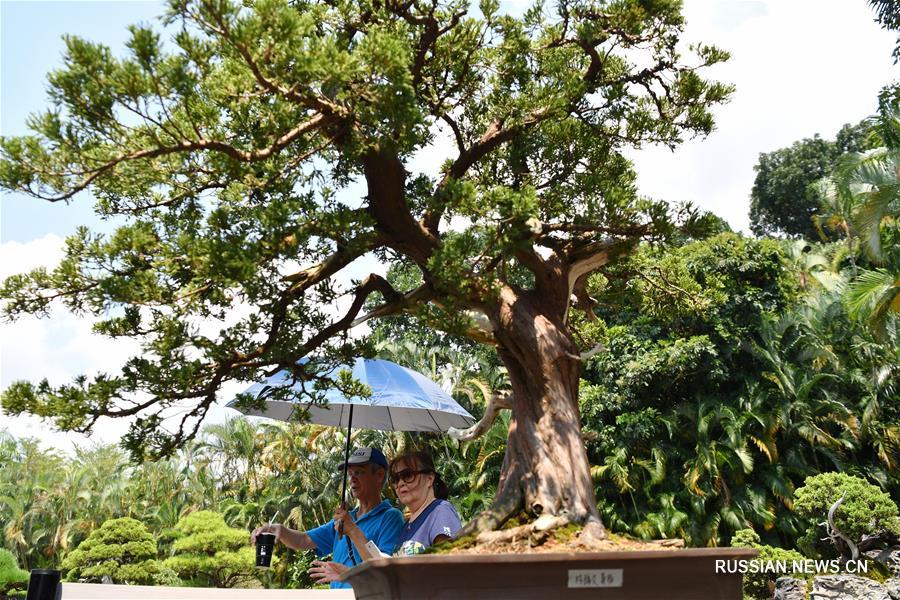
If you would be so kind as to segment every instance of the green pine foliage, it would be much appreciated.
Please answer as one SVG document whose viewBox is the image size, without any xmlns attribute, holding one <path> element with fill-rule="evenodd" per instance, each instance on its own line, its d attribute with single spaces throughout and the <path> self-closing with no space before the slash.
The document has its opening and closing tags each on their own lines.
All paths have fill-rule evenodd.
<svg viewBox="0 0 900 600">
<path fill-rule="evenodd" d="M 114 583 L 139 585 L 149 585 L 154 583 L 154 576 L 160 572 L 161 566 L 157 558 L 157 547 L 154 537 L 143 523 L 129 517 L 107 520 L 89 535 L 76 549 L 67 554 L 60 566 L 64 573 L 65 580 L 92 583 L 101 583 L 104 576 L 110 577 Z"/>
<path fill-rule="evenodd" d="M 165 560 L 164 565 L 175 572 L 182 578 L 202 587 L 231 588 L 247 582 L 256 577 L 255 554 L 253 547 L 249 545 L 249 533 L 245 530 L 228 527 L 222 515 L 212 511 L 198 511 L 185 516 L 175 526 L 175 540 L 173 546 L 173 556 Z"/>
<path fill-rule="evenodd" d="M 29 579 L 29 573 L 19 567 L 13 554 L 4 548 L 0 548 L 0 596 L 6 595 L 15 590 L 24 590 L 27 586 Z"/>
</svg>

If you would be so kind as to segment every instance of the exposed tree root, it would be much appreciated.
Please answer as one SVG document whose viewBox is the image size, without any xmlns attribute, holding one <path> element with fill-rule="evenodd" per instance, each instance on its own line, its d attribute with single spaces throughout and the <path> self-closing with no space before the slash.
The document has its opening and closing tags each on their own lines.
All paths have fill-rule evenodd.
<svg viewBox="0 0 900 600">
<path fill-rule="evenodd" d="M 498 531 L 486 531 L 479 534 L 476 538 L 476 542 L 480 544 L 487 544 L 510 541 L 527 538 L 533 546 L 543 543 L 554 530 L 570 524 L 570 520 L 566 517 L 549 515 L 543 515 L 533 522 L 520 526 Z"/>
<path fill-rule="evenodd" d="M 507 488 L 506 493 L 496 499 L 492 507 L 478 515 L 462 528 L 457 537 L 463 537 L 474 534 L 479 534 L 496 530 L 514 514 L 522 509 L 524 497 L 520 489 L 516 488 Z"/>
<path fill-rule="evenodd" d="M 578 541 L 579 545 L 589 548 L 595 547 L 602 541 L 608 539 L 608 533 L 600 520 L 590 517 L 579 534 Z"/>
</svg>

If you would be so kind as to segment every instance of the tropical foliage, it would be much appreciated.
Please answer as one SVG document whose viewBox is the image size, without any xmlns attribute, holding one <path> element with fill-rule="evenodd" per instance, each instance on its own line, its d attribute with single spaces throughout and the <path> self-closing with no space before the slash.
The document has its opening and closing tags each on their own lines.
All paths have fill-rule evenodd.
<svg viewBox="0 0 900 600">
<path fill-rule="evenodd" d="M 863 153 L 850 153 L 842 157 L 834 171 L 819 184 L 827 206 L 840 205 L 844 214 L 842 221 L 853 226 L 845 226 L 848 242 L 852 242 L 853 232 L 858 236 L 864 253 L 847 289 L 846 300 L 849 315 L 864 321 L 881 340 L 888 336 L 888 328 L 896 327 L 896 318 L 900 313 L 900 204 L 900 90 L 888 87 L 881 93 L 879 114 L 869 120 L 870 136 L 881 144 L 877 147 Z"/>
<path fill-rule="evenodd" d="M 756 175 L 751 192 L 750 219 L 751 230 L 757 235 L 777 235 L 800 236 L 813 239 L 831 232 L 818 226 L 813 217 L 819 213 L 824 194 L 814 183 L 829 174 L 843 155 L 870 147 L 865 126 L 861 124 L 853 125 L 846 124 L 837 134 L 834 140 L 824 139 L 818 135 L 795 142 L 790 146 L 766 153 L 761 153 L 754 168 Z"/>
<path fill-rule="evenodd" d="M 848 316 L 840 292 L 847 276 L 824 270 L 843 251 L 840 243 L 796 253 L 791 243 L 749 240 L 730 233 L 674 248 L 647 248 L 622 265 L 623 275 L 613 273 L 593 281 L 591 291 L 601 309 L 597 314 L 608 350 L 594 358 L 587 369 L 580 398 L 597 490 L 606 520 L 615 528 L 643 537 L 685 537 L 693 545 L 725 544 L 734 532 L 751 525 L 774 545 L 792 545 L 804 530 L 793 509 L 794 491 L 808 475 L 836 469 L 857 473 L 896 495 L 900 490 L 896 458 L 900 449 L 900 412 L 895 401 L 898 375 L 897 346 L 878 342 L 866 328 Z M 626 273 L 637 270 L 646 275 L 634 282 Z"/>
</svg>

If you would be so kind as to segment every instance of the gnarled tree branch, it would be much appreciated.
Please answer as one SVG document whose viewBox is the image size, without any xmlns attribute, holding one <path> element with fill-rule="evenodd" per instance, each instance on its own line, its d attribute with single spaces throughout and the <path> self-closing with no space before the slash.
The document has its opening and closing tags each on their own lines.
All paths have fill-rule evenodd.
<svg viewBox="0 0 900 600">
<path fill-rule="evenodd" d="M 306 290 L 336 273 L 344 267 L 367 252 L 381 245 L 383 240 L 377 236 L 372 238 L 371 242 L 360 245 L 354 243 L 343 245 L 338 245 L 337 250 L 320 263 L 298 272 L 283 277 L 284 280 L 293 284 L 289 290 L 289 295 L 296 296 L 301 294 Z"/>
<path fill-rule="evenodd" d="M 304 134 L 321 128 L 329 119 L 319 112 L 278 138 L 268 147 L 251 151 L 244 151 L 222 141 L 205 139 L 193 140 L 184 140 L 176 144 L 131 152 L 117 156 L 98 167 L 82 172 L 86 176 L 67 192 L 57 196 L 46 196 L 30 189 L 22 190 L 33 196 L 52 202 L 67 200 L 88 187 L 98 178 L 121 163 L 154 158 L 181 152 L 210 151 L 220 152 L 239 162 L 255 162 L 265 160 L 273 156 Z"/>
<path fill-rule="evenodd" d="M 472 426 L 466 429 L 450 428 L 447 433 L 451 437 L 460 441 L 471 441 L 485 434 L 493 425 L 501 409 L 512 409 L 513 406 L 510 391 L 495 392 L 489 400 L 481 420 Z"/>
<path fill-rule="evenodd" d="M 399 314 L 410 310 L 426 302 L 432 298 L 434 293 L 429 284 L 424 284 L 404 294 L 396 297 L 392 300 L 383 304 L 364 315 L 355 319 L 350 327 L 354 327 L 374 318 L 379 318 Z"/>
</svg>

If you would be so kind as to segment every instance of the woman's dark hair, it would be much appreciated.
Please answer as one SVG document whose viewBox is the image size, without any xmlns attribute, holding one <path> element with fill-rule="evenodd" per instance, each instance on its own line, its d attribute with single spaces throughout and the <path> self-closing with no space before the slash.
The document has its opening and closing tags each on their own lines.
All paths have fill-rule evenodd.
<svg viewBox="0 0 900 600">
<path fill-rule="evenodd" d="M 433 484 L 433 489 L 435 497 L 439 499 L 446 500 L 449 496 L 449 488 L 443 480 L 440 474 L 435 468 L 433 460 L 430 454 L 426 452 L 414 451 L 410 451 L 397 456 L 391 461 L 389 473 L 393 473 L 394 466 L 402 462 L 421 471 L 428 473 L 433 473 L 435 477 Z"/>
</svg>

